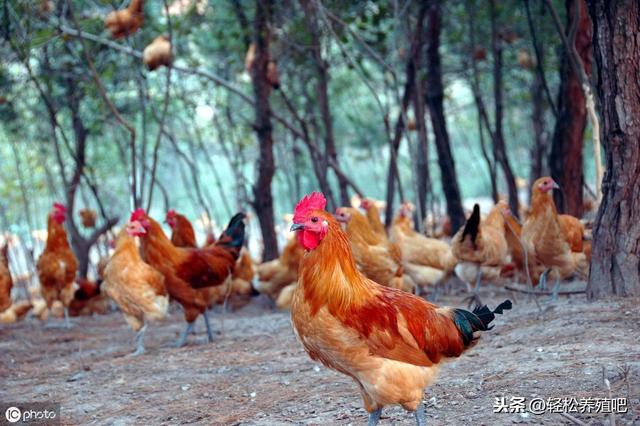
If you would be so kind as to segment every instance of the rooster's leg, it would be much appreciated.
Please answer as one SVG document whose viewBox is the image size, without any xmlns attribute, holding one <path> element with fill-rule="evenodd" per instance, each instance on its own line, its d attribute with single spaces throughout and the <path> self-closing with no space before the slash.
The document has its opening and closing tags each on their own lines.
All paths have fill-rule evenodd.
<svg viewBox="0 0 640 426">
<path fill-rule="evenodd" d="M 368 422 L 368 426 L 376 426 L 379 422 L 382 411 L 382 407 L 369 414 Z"/>
<path fill-rule="evenodd" d="M 416 420 L 417 426 L 426 426 L 425 406 L 423 402 L 421 402 L 419 406 L 417 408 L 414 413 Z"/>
<path fill-rule="evenodd" d="M 482 302 L 478 294 L 480 289 L 481 282 L 482 276 L 482 271 L 480 267 L 478 267 L 475 286 L 473 289 L 472 294 L 468 299 L 469 301 L 469 306 L 470 306 L 475 303 L 477 305 L 482 305 Z"/>
<path fill-rule="evenodd" d="M 213 336 L 212 331 L 209 320 L 207 311 L 206 309 L 203 313 L 203 316 L 205 321 L 206 331 L 207 329 L 208 340 L 209 342 L 213 342 Z"/>
<path fill-rule="evenodd" d="M 475 288 L 474 289 L 474 294 L 475 292 L 476 296 L 479 291 L 481 283 L 482 275 L 482 270 L 479 266 L 476 278 Z"/>
<path fill-rule="evenodd" d="M 64 309 L 64 327 L 67 328 L 71 328 L 71 323 L 69 319 L 69 314 L 68 309 L 66 306 Z"/>
<path fill-rule="evenodd" d="M 137 332 L 136 339 L 136 350 L 129 356 L 138 356 L 144 354 L 145 350 L 144 345 L 144 337 L 146 330 L 147 326 L 146 322 L 141 329 Z"/>
<path fill-rule="evenodd" d="M 181 335 L 176 345 L 176 347 L 180 348 L 181 347 L 186 343 L 187 338 L 193 327 L 194 322 L 192 322 L 188 323 L 185 329 Z"/>
<path fill-rule="evenodd" d="M 541 275 L 539 279 L 539 286 L 542 291 L 546 291 L 547 289 L 547 276 L 550 270 L 551 269 L 546 269 Z"/>
</svg>

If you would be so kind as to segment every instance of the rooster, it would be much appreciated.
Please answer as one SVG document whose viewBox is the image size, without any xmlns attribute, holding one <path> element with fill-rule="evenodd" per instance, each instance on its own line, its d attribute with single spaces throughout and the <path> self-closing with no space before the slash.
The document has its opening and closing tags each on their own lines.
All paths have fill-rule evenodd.
<svg viewBox="0 0 640 426">
<path fill-rule="evenodd" d="M 532 200 L 531 211 L 522 228 L 522 240 L 530 259 L 534 260 L 544 266 L 546 270 L 540 278 L 540 286 L 546 289 L 546 282 L 547 274 L 551 271 L 555 277 L 555 282 L 552 299 L 556 300 L 559 289 L 559 281 L 576 273 L 585 277 L 588 273 L 588 264 L 586 256 L 582 250 L 582 240 L 578 246 L 576 234 L 580 231 L 572 226 L 572 222 L 583 230 L 582 224 L 577 225 L 570 219 L 560 219 L 551 195 L 552 190 L 560 188 L 551 177 L 542 177 L 534 182 L 532 189 Z M 580 250 L 573 251 L 572 246 Z"/>
<path fill-rule="evenodd" d="M 478 293 L 483 274 L 487 271 L 496 270 L 499 276 L 500 268 L 507 262 L 508 248 L 504 230 L 505 224 L 501 206 L 495 206 L 485 219 L 481 221 L 479 204 L 475 204 L 472 214 L 467 220 L 465 226 L 456 233 L 452 240 L 452 252 L 460 263 L 459 267 L 463 268 L 467 264 L 472 266 L 476 271 L 476 282 L 471 299 L 479 302 Z"/>
<path fill-rule="evenodd" d="M 137 334 L 136 339 L 136 350 L 132 353 L 133 357 L 145 353 L 144 342 L 144 337 L 148 321 L 161 318 L 166 315 L 169 301 L 163 275 L 155 269 L 143 261 L 136 246 L 134 238 L 130 234 L 136 234 L 135 224 L 130 224 L 117 236 L 115 251 L 104 270 L 104 291 L 120 308 L 127 322 Z"/>
<path fill-rule="evenodd" d="M 48 217 L 47 234 L 47 239 L 45 247 L 37 262 L 37 270 L 42 294 L 50 311 L 55 300 L 61 301 L 64 307 L 64 323 L 66 327 L 70 327 L 68 307 L 74 296 L 74 289 L 73 285 L 78 267 L 78 263 L 69 245 L 66 232 L 63 225 L 66 219 L 66 207 L 59 203 L 54 203 L 53 208 Z"/>
<path fill-rule="evenodd" d="M 406 410 L 414 412 L 418 425 L 426 425 L 423 401 L 425 387 L 434 382 L 440 363 L 448 358 L 457 357 L 478 342 L 476 332 L 489 330 L 495 314 L 511 308 L 511 301 L 505 301 L 492 311 L 485 306 L 476 308 L 473 312 L 451 308 L 441 308 L 409 293 L 380 285 L 367 278 L 357 269 L 347 237 L 334 217 L 325 211 L 326 200 L 321 193 L 312 193 L 301 200 L 295 208 L 292 230 L 297 232 L 298 241 L 306 251 L 300 266 L 300 279 L 294 295 L 291 310 L 292 324 L 296 335 L 311 358 L 354 379 L 360 390 L 365 408 L 369 413 L 369 426 L 378 424 L 383 406 L 399 403 Z"/>
<path fill-rule="evenodd" d="M 110 12 L 106 17 L 104 21 L 106 28 L 110 31 L 113 38 L 118 39 L 130 36 L 137 32 L 142 27 L 144 19 L 143 8 L 144 4 L 144 0 L 132 0 L 128 7 L 122 10 L 114 11 Z"/>
<path fill-rule="evenodd" d="M 247 250 L 243 248 L 233 270 L 231 283 L 228 285 L 204 288 L 197 290 L 204 293 L 205 298 L 209 301 L 210 309 L 214 305 L 224 303 L 227 295 L 231 298 L 232 305 L 235 307 L 240 307 L 251 299 L 247 297 L 256 294 L 251 283 L 254 277 L 253 262 Z M 172 209 L 167 212 L 165 220 L 172 230 L 171 241 L 176 247 L 197 247 L 195 232 L 193 226 L 186 216 L 182 215 Z M 208 234 L 205 247 L 212 245 L 216 240 L 212 233 L 210 239 Z"/>
<path fill-rule="evenodd" d="M 224 285 L 233 270 L 244 240 L 244 213 L 238 213 L 230 220 L 229 225 L 214 245 L 203 248 L 183 248 L 174 246 L 164 233 L 159 223 L 148 216 L 143 209 L 138 209 L 132 213 L 128 227 L 130 235 L 140 237 L 142 258 L 148 263 L 164 275 L 166 287 L 171 298 L 177 301 L 183 306 L 187 325 L 177 344 L 178 348 L 184 345 L 187 337 L 192 330 L 196 319 L 201 313 L 204 317 L 209 341 L 214 341 L 206 310 L 209 304 L 205 294 L 197 289 Z"/>
<path fill-rule="evenodd" d="M 13 286 L 13 282 L 9 267 L 8 248 L 8 244 L 6 241 L 0 249 L 0 312 L 4 311 L 12 305 L 11 292 Z"/>
</svg>

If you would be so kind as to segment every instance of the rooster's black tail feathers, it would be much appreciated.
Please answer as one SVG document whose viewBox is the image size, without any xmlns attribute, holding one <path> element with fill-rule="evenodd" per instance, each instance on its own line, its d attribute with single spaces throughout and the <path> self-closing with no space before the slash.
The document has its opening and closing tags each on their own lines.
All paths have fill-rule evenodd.
<svg viewBox="0 0 640 426">
<path fill-rule="evenodd" d="M 495 314 L 503 314 L 504 310 L 509 310 L 513 307 L 510 300 L 505 300 L 492 311 L 486 306 L 478 306 L 474 308 L 473 313 L 463 309 L 454 309 L 454 321 L 462 337 L 465 346 L 469 346 L 475 339 L 473 333 L 477 331 L 488 331 L 494 327 L 489 325 L 495 318 Z"/>
</svg>

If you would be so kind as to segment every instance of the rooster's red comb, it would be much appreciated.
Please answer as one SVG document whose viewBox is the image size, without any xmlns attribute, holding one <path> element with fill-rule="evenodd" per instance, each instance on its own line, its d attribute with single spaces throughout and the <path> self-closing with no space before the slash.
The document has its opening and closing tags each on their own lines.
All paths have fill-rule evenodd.
<svg viewBox="0 0 640 426">
<path fill-rule="evenodd" d="M 130 221 L 139 221 L 146 218 L 146 213 L 144 209 L 142 208 L 138 208 L 132 212 L 130 219 Z"/>
<path fill-rule="evenodd" d="M 317 210 L 324 210 L 326 205 L 326 200 L 323 194 L 319 192 L 313 192 L 302 199 L 296 206 L 294 212 L 293 223 L 301 223 L 305 221 L 307 215 L 310 211 Z"/>
<path fill-rule="evenodd" d="M 167 219 L 172 218 L 174 218 L 176 216 L 176 212 L 175 209 L 171 209 L 167 211 L 166 217 Z"/>
<path fill-rule="evenodd" d="M 53 204 L 53 209 L 62 212 L 66 212 L 66 208 L 63 203 L 55 202 Z"/>
</svg>

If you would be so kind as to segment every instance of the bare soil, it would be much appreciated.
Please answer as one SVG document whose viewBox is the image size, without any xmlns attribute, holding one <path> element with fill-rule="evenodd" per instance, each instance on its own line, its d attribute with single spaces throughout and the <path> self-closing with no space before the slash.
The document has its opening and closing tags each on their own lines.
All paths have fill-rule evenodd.
<svg viewBox="0 0 640 426">
<path fill-rule="evenodd" d="M 103 316 L 73 318 L 73 329 L 46 329 L 34 319 L 0 328 L 0 402 L 55 401 L 62 404 L 62 424 L 145 424 L 283 425 L 288 424 L 331 425 L 366 424 L 366 415 L 356 388 L 350 379 L 310 361 L 293 335 L 288 312 L 274 312 L 259 298 L 242 310 L 224 315 L 224 334 L 220 333 L 222 314 L 212 315 L 214 328 L 219 332 L 214 342 L 208 344 L 203 324 L 198 322 L 197 335 L 190 337 L 188 346 L 178 349 L 172 347 L 184 325 L 180 311 L 161 322 L 150 325 L 146 338 L 147 354 L 134 358 L 126 357 L 133 349 L 134 334 L 117 311 Z M 514 309 L 497 318 L 495 329 L 485 334 L 476 348 L 443 366 L 438 382 L 425 393 L 428 425 L 453 425 L 570 424 L 566 418 L 550 413 L 541 415 L 492 412 L 496 397 L 565 398 L 608 397 L 603 380 L 603 366 L 611 387 L 612 396 L 629 398 L 629 413 L 615 416 L 616 424 L 640 424 L 640 299 L 619 299 L 589 304 L 582 295 L 565 297 L 552 304 L 544 303 L 542 316 L 528 296 L 495 289 L 484 289 L 483 300 L 492 306 L 508 297 L 514 301 Z M 415 425 L 413 415 L 396 406 L 385 409 L 380 425 Z M 609 424 L 609 417 L 602 414 L 575 414 L 571 415 L 587 424 Z M 438 303 L 461 306 L 463 297 L 448 295 Z"/>
</svg>

